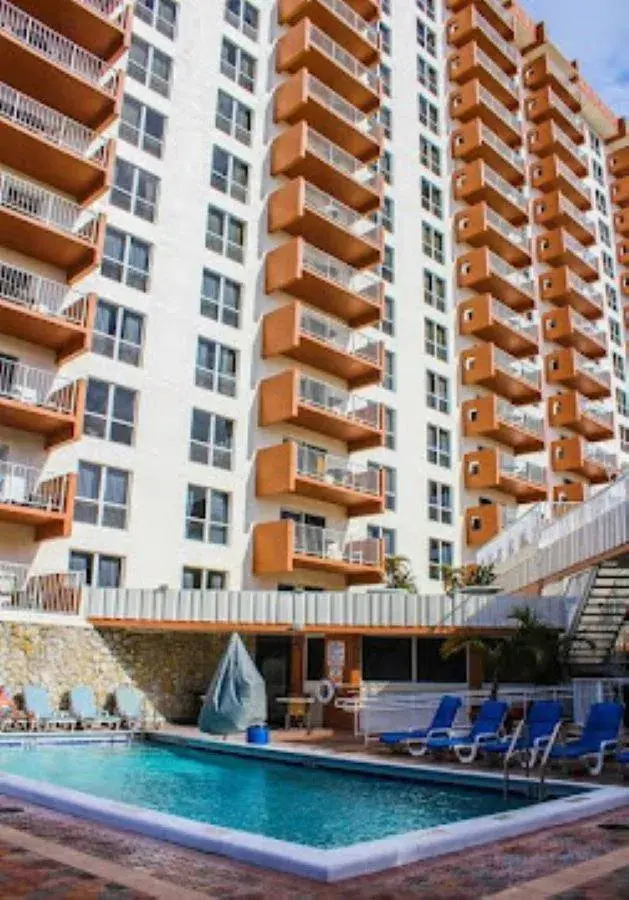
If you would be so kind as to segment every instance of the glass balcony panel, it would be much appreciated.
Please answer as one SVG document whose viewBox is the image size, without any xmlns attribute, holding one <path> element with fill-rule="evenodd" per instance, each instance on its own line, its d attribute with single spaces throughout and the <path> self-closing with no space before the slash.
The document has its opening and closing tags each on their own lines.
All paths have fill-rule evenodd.
<svg viewBox="0 0 629 900">
<path fill-rule="evenodd" d="M 342 488 L 378 496 L 380 492 L 380 476 L 378 470 L 351 464 L 348 460 L 341 457 L 337 457 L 315 448 L 298 445 L 297 452 L 297 470 L 300 475 L 329 483 Z"/>
<path fill-rule="evenodd" d="M 42 471 L 32 466 L 13 462 L 0 462 L 0 504 L 7 504 L 21 506 L 25 506 L 50 512 L 63 512 L 65 508 L 66 490 L 67 482 L 65 478 L 56 478 L 48 483 L 42 480 Z"/>
<path fill-rule="evenodd" d="M 504 475 L 521 479 L 536 484 L 545 486 L 547 481 L 546 468 L 537 464 L 511 457 L 504 453 L 501 453 L 499 463 L 500 472 Z"/>
<path fill-rule="evenodd" d="M 378 123 L 374 117 L 367 117 L 361 110 L 350 103 L 334 91 L 326 86 L 312 75 L 308 75 L 307 80 L 308 93 L 352 126 L 360 131 L 373 137 L 378 137 Z"/>
<path fill-rule="evenodd" d="M 492 316 L 520 333 L 523 333 L 532 339 L 537 340 L 539 331 L 537 323 L 515 312 L 498 300 L 492 297 L 491 308 Z"/>
<path fill-rule="evenodd" d="M 494 347 L 493 352 L 494 365 L 498 368 L 510 375 L 513 375 L 526 381 L 534 387 L 539 388 L 540 384 L 541 376 L 539 365 L 528 360 L 516 359 L 498 348 Z"/>
<path fill-rule="evenodd" d="M 303 262 L 303 267 L 318 275 L 334 282 L 346 290 L 366 298 L 374 302 L 379 302 L 381 282 L 379 278 L 371 272 L 354 269 L 331 256 L 308 245 L 304 245 Z"/>
<path fill-rule="evenodd" d="M 524 251 L 528 252 L 530 245 L 528 236 L 524 230 L 514 226 L 489 207 L 486 207 L 486 217 L 489 224 L 504 237 Z"/>
<path fill-rule="evenodd" d="M 313 311 L 304 309 L 300 311 L 299 327 L 301 331 L 312 337 L 332 345 L 342 352 L 359 357 L 375 364 L 379 363 L 379 342 L 370 340 L 360 333 L 348 328 L 341 323 L 333 319 Z"/>
<path fill-rule="evenodd" d="M 493 187 L 509 199 L 522 210 L 526 210 L 527 206 L 527 201 L 525 195 L 521 190 L 505 181 L 503 178 L 486 165 L 484 168 L 484 176 L 487 184 Z"/>
<path fill-rule="evenodd" d="M 497 415 L 498 419 L 534 434 L 539 437 L 543 437 L 544 423 L 543 419 L 534 406 L 529 409 L 525 407 L 516 407 L 504 399 L 500 399 L 497 404 Z"/>
<path fill-rule="evenodd" d="M 302 524 L 295 522 L 295 553 L 357 565 L 378 565 L 380 561 L 381 543 L 378 539 L 352 537 L 341 531 Z"/>
<path fill-rule="evenodd" d="M 357 421 L 374 428 L 378 428 L 380 415 L 380 407 L 378 403 L 348 394 L 325 383 L 309 377 L 301 375 L 299 385 L 299 392 L 301 401 L 313 406 L 321 408 L 333 414 Z"/>
<path fill-rule="evenodd" d="M 356 57 L 349 53 L 318 28 L 311 24 L 310 29 L 310 39 L 311 43 L 332 59 L 359 81 L 376 93 L 379 88 L 379 78 L 376 69 L 369 69 L 360 63 Z"/>
<path fill-rule="evenodd" d="M 359 214 L 339 201 L 308 183 L 305 184 L 305 203 L 306 207 L 326 218 L 355 235 L 377 246 L 380 232 L 379 226 L 374 224 L 372 220 Z"/>
<path fill-rule="evenodd" d="M 481 86 L 479 92 L 479 96 L 482 102 L 498 116 L 503 121 L 509 124 L 512 130 L 518 133 L 522 132 L 519 119 L 485 89 Z"/>
</svg>

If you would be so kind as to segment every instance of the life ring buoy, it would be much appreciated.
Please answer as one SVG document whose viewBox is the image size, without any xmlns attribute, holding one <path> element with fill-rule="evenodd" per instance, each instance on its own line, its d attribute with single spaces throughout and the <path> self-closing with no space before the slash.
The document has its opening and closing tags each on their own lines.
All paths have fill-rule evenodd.
<svg viewBox="0 0 629 900">
<path fill-rule="evenodd" d="M 322 679 L 317 685 L 315 691 L 315 698 L 323 705 L 328 705 L 333 700 L 336 688 L 333 682 L 328 679 Z"/>
</svg>

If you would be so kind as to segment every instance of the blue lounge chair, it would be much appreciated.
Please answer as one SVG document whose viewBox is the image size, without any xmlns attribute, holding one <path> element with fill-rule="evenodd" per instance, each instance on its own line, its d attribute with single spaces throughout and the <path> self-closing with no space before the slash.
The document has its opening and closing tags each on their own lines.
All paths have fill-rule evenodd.
<svg viewBox="0 0 629 900">
<path fill-rule="evenodd" d="M 392 748 L 406 746 L 411 742 L 415 745 L 424 747 L 422 753 L 416 752 L 415 755 L 421 755 L 425 750 L 425 743 L 428 738 L 440 734 L 448 734 L 453 725 L 462 701 L 458 696 L 444 695 L 441 699 L 430 724 L 427 729 L 417 729 L 406 731 L 386 732 L 379 735 L 379 742 Z"/>
<path fill-rule="evenodd" d="M 615 753 L 618 747 L 618 735 L 623 720 L 624 708 L 622 704 L 614 702 L 593 703 L 590 708 L 586 722 L 581 735 L 578 739 L 551 748 L 547 758 L 551 760 L 558 760 L 565 763 L 584 760 L 591 775 L 597 775 L 601 773 L 606 757 Z"/>
<path fill-rule="evenodd" d="M 67 712 L 53 709 L 50 700 L 47 689 L 42 686 L 28 685 L 23 692 L 25 709 L 32 719 L 32 726 L 34 730 L 44 730 L 50 727 L 65 727 L 72 731 L 76 725 L 76 719 Z"/>
<path fill-rule="evenodd" d="M 139 691 L 129 685 L 121 685 L 116 688 L 114 693 L 116 713 L 120 718 L 124 726 L 132 730 L 139 728 L 143 720 L 143 698 Z"/>
<path fill-rule="evenodd" d="M 95 700 L 93 691 L 90 687 L 82 685 L 72 688 L 70 692 L 70 710 L 73 715 L 81 725 L 83 727 L 103 726 L 116 728 L 120 726 L 120 717 L 98 709 Z"/>
<path fill-rule="evenodd" d="M 531 705 L 525 718 L 521 720 L 512 735 L 501 740 L 487 742 L 482 745 L 482 753 L 487 754 L 495 754 L 504 756 L 506 765 L 513 756 L 519 756 L 524 759 L 528 757 L 528 766 L 534 766 L 544 749 L 555 741 L 561 726 L 562 714 L 562 704 L 557 701 L 535 701 Z"/>
<path fill-rule="evenodd" d="M 429 738 L 426 743 L 427 751 L 432 752 L 446 751 L 453 750 L 460 762 L 468 763 L 473 761 L 485 742 L 495 741 L 500 737 L 500 733 L 508 708 L 508 703 L 501 701 L 488 700 L 483 703 L 473 724 L 466 733 L 457 735 L 454 728 L 448 736 L 439 736 Z M 414 756 L 413 748 L 409 745 L 409 752 Z"/>
</svg>

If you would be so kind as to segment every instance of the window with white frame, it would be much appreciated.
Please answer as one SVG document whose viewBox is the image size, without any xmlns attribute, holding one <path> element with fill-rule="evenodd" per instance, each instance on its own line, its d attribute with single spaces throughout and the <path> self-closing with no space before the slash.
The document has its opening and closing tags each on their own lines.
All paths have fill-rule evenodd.
<svg viewBox="0 0 629 900">
<path fill-rule="evenodd" d="M 382 105 L 379 110 L 378 116 L 378 120 L 383 129 L 385 137 L 390 140 L 392 137 L 392 116 L 391 111 L 387 106 Z"/>
<path fill-rule="evenodd" d="M 592 149 L 596 154 L 600 156 L 601 152 L 601 141 L 598 135 L 589 128 L 589 142 Z"/>
<path fill-rule="evenodd" d="M 448 337 L 447 328 L 431 319 L 425 318 L 425 354 L 446 362 L 448 361 Z"/>
<path fill-rule="evenodd" d="M 597 161 L 593 159 L 592 164 L 592 173 L 594 178 L 600 185 L 604 186 L 605 182 L 603 166 Z"/>
<path fill-rule="evenodd" d="M 90 377 L 87 387 L 84 418 L 84 434 L 122 444 L 132 445 L 134 436 L 137 391 Z"/>
<path fill-rule="evenodd" d="M 230 506 L 230 495 L 226 492 L 197 485 L 188 484 L 187 494 L 185 531 L 187 539 L 220 545 L 227 545 L 229 538 Z"/>
<path fill-rule="evenodd" d="M 384 485 L 384 490 L 385 508 L 389 511 L 395 511 L 397 506 L 397 472 L 395 468 L 387 466 L 382 466 Z"/>
<path fill-rule="evenodd" d="M 233 466 L 234 437 L 234 424 L 232 420 L 218 414 L 194 408 L 192 413 L 189 457 L 191 461 L 227 470 L 231 470 Z"/>
<path fill-rule="evenodd" d="M 417 76 L 419 83 L 435 96 L 438 96 L 438 72 L 437 68 L 426 60 L 421 55 L 417 55 Z"/>
<path fill-rule="evenodd" d="M 442 580 L 444 569 L 452 567 L 453 561 L 453 543 L 435 538 L 429 538 L 428 553 L 428 575 L 431 580 Z"/>
<path fill-rule="evenodd" d="M 427 458 L 429 463 L 445 468 L 450 469 L 452 464 L 451 441 L 451 435 L 449 431 L 443 428 L 430 424 L 427 427 Z"/>
<path fill-rule="evenodd" d="M 395 354 L 391 351 L 385 349 L 384 356 L 383 386 L 385 390 L 395 391 L 396 387 L 395 366 Z"/>
<path fill-rule="evenodd" d="M 610 309 L 616 312 L 620 311 L 619 310 L 618 299 L 618 294 L 616 290 L 613 286 L 606 282 L 605 285 L 605 290 L 607 303 Z"/>
<path fill-rule="evenodd" d="M 382 540 L 384 545 L 384 553 L 386 557 L 396 556 L 396 546 L 397 542 L 395 529 L 382 527 L 378 525 L 368 524 L 367 529 L 367 536 L 369 539 Z"/>
<path fill-rule="evenodd" d="M 171 88 L 173 65 L 171 57 L 135 35 L 133 35 L 129 52 L 127 67 L 128 76 L 165 97 L 169 97 Z"/>
<path fill-rule="evenodd" d="M 215 121 L 216 127 L 225 133 L 233 137 L 241 143 L 248 146 L 251 144 L 253 127 L 253 113 L 252 109 L 219 88 L 217 96 L 217 104 Z"/>
<path fill-rule="evenodd" d="M 595 203 L 598 211 L 603 215 L 607 215 L 607 200 L 604 193 L 601 190 L 597 189 L 595 191 Z"/>
<path fill-rule="evenodd" d="M 441 149 L 435 144 L 423 135 L 420 135 L 420 164 L 437 176 L 440 176 L 442 172 Z"/>
<path fill-rule="evenodd" d="M 386 448 L 396 450 L 396 409 L 385 406 L 383 407 L 384 421 L 384 442 Z"/>
<path fill-rule="evenodd" d="M 237 262 L 243 262 L 246 233 L 246 223 L 232 215 L 227 213 L 215 206 L 209 204 L 208 209 L 206 233 L 206 247 Z"/>
<path fill-rule="evenodd" d="M 137 166 L 132 164 L 121 158 L 116 158 L 114 179 L 110 195 L 110 203 L 149 222 L 154 222 L 157 216 L 157 208 L 160 179 L 156 176 Z"/>
<path fill-rule="evenodd" d="M 416 32 L 417 44 L 432 56 L 436 58 L 437 50 L 436 32 L 420 19 L 416 19 Z"/>
<path fill-rule="evenodd" d="M 434 21 L 436 18 L 436 0 L 416 0 L 416 5 L 419 11 L 423 12 L 427 17 Z"/>
<path fill-rule="evenodd" d="M 381 274 L 384 279 L 385 280 L 390 283 L 394 283 L 395 277 L 394 252 L 393 248 L 385 245 L 381 267 Z"/>
<path fill-rule="evenodd" d="M 610 336 L 613 343 L 620 347 L 622 346 L 622 338 L 620 325 L 618 321 L 610 317 L 609 321 L 610 331 Z"/>
<path fill-rule="evenodd" d="M 381 41 L 381 51 L 390 55 L 392 51 L 392 44 L 391 29 L 386 24 L 381 21 L 379 24 L 379 29 Z"/>
<path fill-rule="evenodd" d="M 420 94 L 418 100 L 419 121 L 433 133 L 438 135 L 440 131 L 439 116 L 439 110 L 437 106 L 429 101 L 427 98 Z"/>
<path fill-rule="evenodd" d="M 435 185 L 428 179 L 421 177 L 421 205 L 424 210 L 440 218 L 443 217 L 443 191 Z"/>
<path fill-rule="evenodd" d="M 427 223 L 422 222 L 422 247 L 424 254 L 433 259 L 439 263 L 444 263 L 444 234 Z"/>
<path fill-rule="evenodd" d="M 254 92 L 256 75 L 256 59 L 233 42 L 223 37 L 221 48 L 221 72 L 229 79 L 250 92 Z"/>
<path fill-rule="evenodd" d="M 151 257 L 151 245 L 127 233 L 107 225 L 101 268 L 101 273 L 106 277 L 144 292 L 148 291 Z"/>
<path fill-rule="evenodd" d="M 427 269 L 424 269 L 423 275 L 424 293 L 424 302 L 438 311 L 442 312 L 446 311 L 446 280 Z"/>
<path fill-rule="evenodd" d="M 614 279 L 615 277 L 615 268 L 613 258 L 607 252 L 603 251 L 602 254 L 603 271 L 609 278 Z"/>
<path fill-rule="evenodd" d="M 231 397 L 236 396 L 237 376 L 237 354 L 236 350 L 214 341 L 198 337 L 197 354 L 195 374 L 195 382 L 197 386 Z"/>
<path fill-rule="evenodd" d="M 613 369 L 616 376 L 619 380 L 624 381 L 625 379 L 625 362 L 624 357 L 620 354 L 614 351 L 612 355 Z"/>
<path fill-rule="evenodd" d="M 395 336 L 395 302 L 393 297 L 385 295 L 383 307 L 383 313 L 380 325 L 381 330 L 386 334 L 390 336 Z"/>
<path fill-rule="evenodd" d="M 124 558 L 107 554 L 78 550 L 71 550 L 69 556 L 69 571 L 82 574 L 84 585 L 103 588 L 117 588 L 122 586 L 122 581 L 124 562 Z"/>
<path fill-rule="evenodd" d="M 379 65 L 378 70 L 383 94 L 388 97 L 392 97 L 392 75 L 390 67 L 381 62 Z"/>
<path fill-rule="evenodd" d="M 428 480 L 428 506 L 429 518 L 431 521 L 440 522 L 444 524 L 451 524 L 453 515 L 452 502 L 452 486 L 439 482 Z"/>
<path fill-rule="evenodd" d="M 227 588 L 227 576 L 225 572 L 216 570 L 210 570 L 193 567 L 184 567 L 182 573 L 182 589 L 187 590 L 223 590 Z"/>
<path fill-rule="evenodd" d="M 625 417 L 629 417 L 629 395 L 625 390 L 618 388 L 616 390 L 616 407 L 619 414 Z"/>
<path fill-rule="evenodd" d="M 120 116 L 119 131 L 119 137 L 134 146 L 138 147 L 153 156 L 161 158 L 163 154 L 166 121 L 166 117 L 149 106 L 128 95 L 125 95 Z"/>
<path fill-rule="evenodd" d="M 241 284 L 223 275 L 208 269 L 204 269 L 202 276 L 200 311 L 203 316 L 235 328 L 239 327 L 242 290 Z"/>
<path fill-rule="evenodd" d="M 611 232 L 609 227 L 606 223 L 599 219 L 599 229 L 600 239 L 607 247 L 611 248 L 612 244 L 611 236 Z"/>
<path fill-rule="evenodd" d="M 392 198 L 388 197 L 384 197 L 381 212 L 381 219 L 383 228 L 390 233 L 393 233 L 394 229 L 394 202 Z"/>
<path fill-rule="evenodd" d="M 135 0 L 135 5 L 134 12 L 138 19 L 156 28 L 156 30 L 168 38 L 174 40 L 176 36 L 177 28 L 178 8 L 179 4 L 174 0 Z"/>
<path fill-rule="evenodd" d="M 448 414 L 450 405 L 449 400 L 449 380 L 444 376 L 439 375 L 429 369 L 426 373 L 426 402 L 428 407 Z"/>
<path fill-rule="evenodd" d="M 118 468 L 80 461 L 78 466 L 77 489 L 74 511 L 74 521 L 124 530 L 127 526 L 130 476 L 128 472 Z"/>
<path fill-rule="evenodd" d="M 247 201 L 249 178 L 249 165 L 234 154 L 229 153 L 219 146 L 214 145 L 212 157 L 211 182 L 212 187 L 240 202 L 244 203 Z"/>
<path fill-rule="evenodd" d="M 391 152 L 387 150 L 384 150 L 380 157 L 378 166 L 380 173 L 387 184 L 392 185 L 393 183 L 393 158 Z"/>
<path fill-rule="evenodd" d="M 92 351 L 103 356 L 136 366 L 141 364 L 144 327 L 144 315 L 102 299 L 98 299 L 92 337 Z"/>
<path fill-rule="evenodd" d="M 241 32 L 247 37 L 253 41 L 257 41 L 259 32 L 259 12 L 258 8 L 247 0 L 225 0 L 225 10 L 224 15 L 225 21 Z"/>
</svg>

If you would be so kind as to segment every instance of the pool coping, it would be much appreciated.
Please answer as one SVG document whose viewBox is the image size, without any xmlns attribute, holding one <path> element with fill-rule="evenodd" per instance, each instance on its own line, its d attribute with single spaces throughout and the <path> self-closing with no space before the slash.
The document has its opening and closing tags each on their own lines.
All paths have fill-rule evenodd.
<svg viewBox="0 0 629 900">
<path fill-rule="evenodd" d="M 629 789 L 580 785 L 553 779 L 547 782 L 549 789 L 578 792 L 534 806 L 475 818 L 332 849 L 315 848 L 239 830 L 212 825 L 100 797 L 0 771 L 0 793 L 113 827 L 259 866 L 327 883 L 373 873 L 581 819 L 629 804 Z M 326 767 L 381 774 L 412 780 L 447 781 L 476 786 L 503 781 L 490 773 L 462 771 L 451 767 L 410 765 L 400 761 L 360 761 L 346 754 L 328 754 L 321 750 L 250 747 L 239 742 L 189 738 L 160 734 L 148 736 L 152 742 L 288 762 L 295 764 L 317 761 Z M 527 782 L 520 775 L 509 779 L 514 788 Z M 67 743 L 77 742 L 66 736 Z"/>
</svg>

